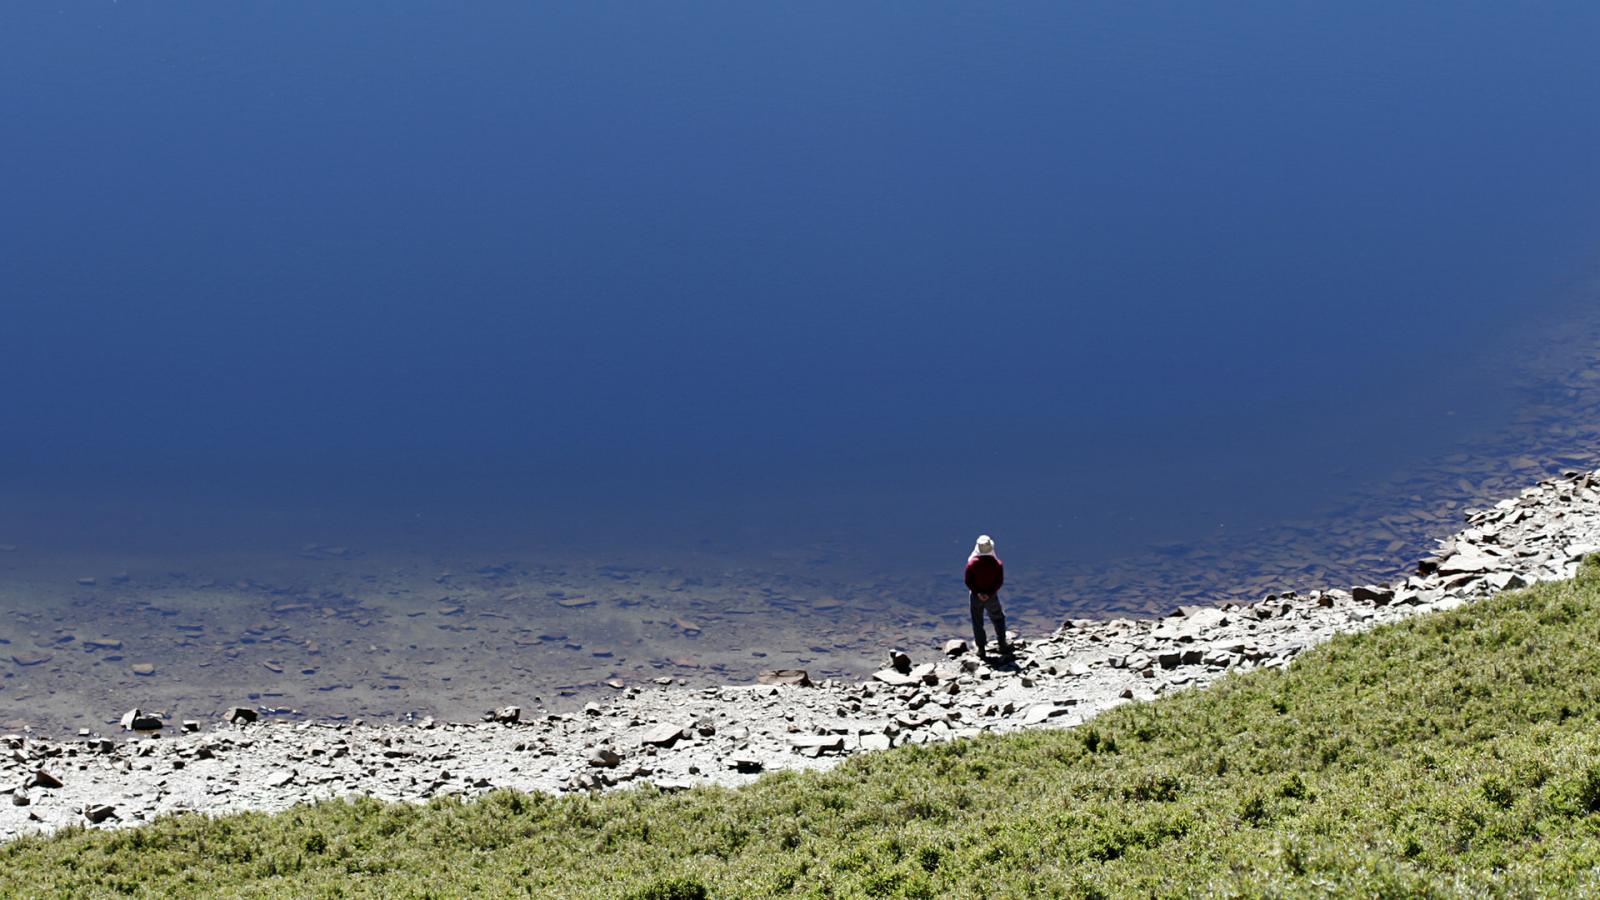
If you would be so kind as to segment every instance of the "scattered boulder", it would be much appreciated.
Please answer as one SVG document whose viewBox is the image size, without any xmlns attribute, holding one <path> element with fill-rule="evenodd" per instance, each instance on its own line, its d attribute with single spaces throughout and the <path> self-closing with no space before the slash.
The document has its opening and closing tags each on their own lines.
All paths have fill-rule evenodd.
<svg viewBox="0 0 1600 900">
<path fill-rule="evenodd" d="M 1185 607 L 1185 625 L 1192 630 L 1197 630 L 1218 627 L 1227 623 L 1228 619 L 1227 612 L 1217 607 L 1206 606 L 1202 607 Z"/>
<path fill-rule="evenodd" d="M 1050 719 L 1066 714 L 1070 712 L 1070 706 L 1055 702 L 1047 702 L 1033 705 L 1024 712 L 1023 725 L 1028 726 L 1040 724 Z"/>
<path fill-rule="evenodd" d="M 120 722 L 123 730 L 140 731 L 156 731 L 163 727 L 162 720 L 158 717 L 144 713 L 141 709 L 135 708 L 125 713 L 121 718 Z"/>
<path fill-rule="evenodd" d="M 728 760 L 728 766 L 741 773 L 752 774 L 761 772 L 764 768 L 764 762 L 755 756 L 745 754 L 732 756 Z"/>
<path fill-rule="evenodd" d="M 116 816 L 115 807 L 103 804 L 89 804 L 82 808 L 83 817 L 91 824 L 98 825 Z"/>
<path fill-rule="evenodd" d="M 669 723 L 664 723 L 655 726 L 648 730 L 641 738 L 641 744 L 648 746 L 653 746 L 670 749 L 682 736 L 687 729 L 683 726 Z"/>
<path fill-rule="evenodd" d="M 43 769 L 39 769 L 34 773 L 27 786 L 30 787 L 40 787 L 48 789 L 59 789 L 65 786 L 62 781 L 50 773 Z"/>
<path fill-rule="evenodd" d="M 1526 587 L 1528 583 L 1523 577 L 1514 573 L 1504 572 L 1495 572 L 1486 576 L 1485 580 L 1494 590 L 1508 590 Z"/>
<path fill-rule="evenodd" d="M 621 756 L 612 749 L 605 747 L 601 747 L 592 754 L 588 761 L 588 766 L 596 768 L 616 768 L 622 760 Z"/>
<path fill-rule="evenodd" d="M 860 745 L 862 750 L 872 751 L 873 750 L 888 750 L 892 745 L 892 740 L 888 735 L 882 734 L 867 734 L 860 737 Z"/>
<path fill-rule="evenodd" d="M 949 657 L 958 657 L 968 652 L 969 646 L 968 641 L 957 639 L 953 639 L 945 642 L 942 648 L 944 654 Z"/>
<path fill-rule="evenodd" d="M 224 721 L 237 725 L 249 724 L 257 721 L 258 713 L 254 709 L 247 707 L 232 707 L 223 714 Z"/>
<path fill-rule="evenodd" d="M 810 679 L 807 671 L 799 669 L 778 669 L 765 671 L 759 674 L 757 680 L 759 684 L 768 685 L 784 685 L 804 687 L 810 687 L 814 685 Z"/>
<path fill-rule="evenodd" d="M 1476 574 L 1494 570 L 1501 565 L 1499 560 L 1484 553 L 1468 551 L 1453 554 L 1439 564 L 1438 573 L 1442 575 Z"/>
<path fill-rule="evenodd" d="M 910 674 L 912 665 L 909 655 L 899 650 L 890 651 L 888 660 L 889 664 L 888 668 L 901 674 Z"/>
<path fill-rule="evenodd" d="M 488 711 L 481 718 L 486 722 L 506 724 L 516 724 L 520 722 L 522 711 L 519 706 L 508 706 Z"/>
<path fill-rule="evenodd" d="M 844 738 L 840 735 L 795 735 L 790 738 L 790 744 L 796 751 L 803 752 L 809 751 L 813 753 L 834 752 L 842 751 L 844 746 Z"/>
<path fill-rule="evenodd" d="M 1351 591 L 1354 601 L 1362 603 L 1370 603 L 1377 606 L 1386 606 L 1394 600 L 1395 596 L 1394 590 L 1388 588 L 1372 586 L 1356 586 Z"/>
<path fill-rule="evenodd" d="M 135 663 L 130 666 L 130 671 L 135 675 L 144 677 L 153 676 L 156 672 L 156 668 L 154 664 L 145 662 L 147 663 Z"/>
<path fill-rule="evenodd" d="M 889 668 L 874 672 L 873 678 L 890 686 L 898 687 L 920 684 L 920 679 L 909 674 L 909 670 L 905 673 Z"/>
<path fill-rule="evenodd" d="M 53 659 L 53 654 L 39 651 L 19 651 L 12 652 L 12 661 L 19 666 L 34 666 L 46 663 Z"/>
</svg>

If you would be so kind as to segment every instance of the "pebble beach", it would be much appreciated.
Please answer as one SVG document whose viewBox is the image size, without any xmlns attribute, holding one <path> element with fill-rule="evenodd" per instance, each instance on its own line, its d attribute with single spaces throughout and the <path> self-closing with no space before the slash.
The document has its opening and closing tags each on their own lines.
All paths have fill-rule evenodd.
<svg viewBox="0 0 1600 900">
<path fill-rule="evenodd" d="M 668 792 L 704 784 L 739 785 L 773 770 L 827 768 L 857 753 L 1034 728 L 1071 728 L 1114 706 L 1205 686 L 1234 673 L 1291 665 L 1298 654 L 1336 635 L 1456 607 L 1535 582 L 1572 577 L 1584 555 L 1600 551 L 1600 471 L 1569 470 L 1484 506 L 1463 510 L 1464 528 L 1444 539 L 1402 579 L 1341 589 L 1279 590 L 1247 603 L 1186 604 L 1161 617 L 1066 620 L 1045 634 L 1020 633 L 1014 660 L 978 659 L 963 640 L 880 650 L 881 667 L 864 679 L 836 678 L 796 668 L 768 669 L 750 682 L 691 687 L 665 675 L 656 682 L 627 685 L 571 711 L 554 711 L 513 698 L 468 720 L 425 717 L 405 724 L 272 719 L 250 703 L 228 709 L 217 719 L 177 720 L 139 708 L 123 710 L 115 728 L 87 729 L 71 738 L 41 738 L 23 732 L 0 735 L 0 835 L 7 838 L 73 826 L 126 827 L 166 814 L 277 810 L 320 799 L 355 795 L 414 802 L 446 794 L 471 796 L 499 788 L 557 793 L 650 786 Z"/>
</svg>

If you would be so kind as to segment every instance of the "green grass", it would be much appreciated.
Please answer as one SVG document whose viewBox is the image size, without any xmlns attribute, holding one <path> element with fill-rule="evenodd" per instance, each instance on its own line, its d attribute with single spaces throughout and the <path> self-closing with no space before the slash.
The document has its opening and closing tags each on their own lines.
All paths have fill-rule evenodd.
<svg viewBox="0 0 1600 900">
<path fill-rule="evenodd" d="M 168 818 L 133 831 L 64 833 L 0 847 L 0 896 L 178 895 L 215 893 L 285 897 L 523 895 L 665 898 L 768 896 L 1534 896 L 1600 894 L 1600 567 L 1590 562 L 1576 581 L 1508 594 L 1474 606 L 1336 640 L 1301 657 L 1291 669 L 1230 677 L 1216 687 L 1112 711 L 1084 728 L 909 748 L 857 758 L 826 774 L 775 774 L 746 789 L 555 798 L 499 792 L 475 802 L 441 800 L 422 806 L 333 801 L 276 815 Z"/>
</svg>

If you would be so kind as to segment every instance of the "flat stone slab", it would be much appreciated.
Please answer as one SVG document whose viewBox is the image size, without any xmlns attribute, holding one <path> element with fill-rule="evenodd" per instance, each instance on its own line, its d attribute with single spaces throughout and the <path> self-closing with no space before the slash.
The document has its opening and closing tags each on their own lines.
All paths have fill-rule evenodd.
<svg viewBox="0 0 1600 900">
<path fill-rule="evenodd" d="M 640 741 L 642 745 L 670 748 L 688 731 L 688 726 L 668 723 L 664 723 L 652 727 L 641 737 Z"/>
</svg>

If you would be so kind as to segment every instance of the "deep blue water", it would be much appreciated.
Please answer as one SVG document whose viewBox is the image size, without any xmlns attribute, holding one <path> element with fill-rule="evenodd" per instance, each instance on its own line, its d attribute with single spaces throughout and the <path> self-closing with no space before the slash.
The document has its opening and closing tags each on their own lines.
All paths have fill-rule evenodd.
<svg viewBox="0 0 1600 900">
<path fill-rule="evenodd" d="M 1514 338 L 1589 311 L 1594 296 L 1573 287 L 1593 265 L 1600 220 L 1600 8 L 1592 4 L 1085 4 L 153 4 L 9 3 L 0 12 L 0 464 L 12 542 L 166 547 L 269 544 L 287 535 L 570 544 L 617 555 L 696 542 L 766 549 L 841 541 L 913 573 L 946 563 L 987 530 L 1011 557 L 1065 562 L 1304 514 L 1350 486 L 1401 472 L 1513 413 Z"/>
</svg>

